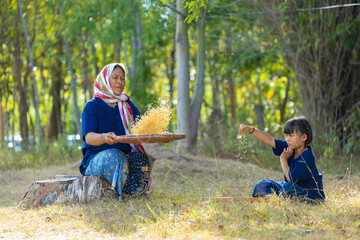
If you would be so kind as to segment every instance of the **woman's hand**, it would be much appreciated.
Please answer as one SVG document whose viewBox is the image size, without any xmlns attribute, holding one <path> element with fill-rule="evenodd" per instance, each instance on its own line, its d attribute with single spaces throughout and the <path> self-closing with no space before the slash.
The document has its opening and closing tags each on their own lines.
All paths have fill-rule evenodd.
<svg viewBox="0 0 360 240">
<path fill-rule="evenodd" d="M 110 145 L 117 143 L 118 141 L 116 134 L 112 132 L 106 133 L 102 133 L 88 132 L 84 137 L 86 143 L 95 146 L 99 146 L 106 143 Z"/>
<path fill-rule="evenodd" d="M 246 133 L 252 133 L 254 129 L 254 128 L 244 124 L 240 124 L 238 131 L 240 134 L 244 135 Z"/>
<path fill-rule="evenodd" d="M 106 133 L 102 134 L 103 139 L 104 137 L 104 142 L 105 142 L 110 145 L 112 145 L 118 142 L 118 140 L 117 135 L 113 132 L 108 132 L 110 133 Z"/>
<path fill-rule="evenodd" d="M 292 150 L 289 146 L 288 148 L 284 148 L 284 149 L 281 155 L 280 156 L 280 161 L 286 161 L 291 157 L 293 153 L 293 148 Z"/>
</svg>

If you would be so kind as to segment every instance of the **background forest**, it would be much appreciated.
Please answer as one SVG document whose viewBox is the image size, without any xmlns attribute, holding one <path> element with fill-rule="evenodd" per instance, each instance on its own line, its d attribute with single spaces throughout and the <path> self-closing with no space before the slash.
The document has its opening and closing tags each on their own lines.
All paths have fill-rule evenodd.
<svg viewBox="0 0 360 240">
<path fill-rule="evenodd" d="M 281 139 L 283 123 L 293 116 L 304 115 L 312 122 L 314 137 L 313 145 L 316 156 L 320 159 L 319 168 L 337 171 L 352 171 L 360 162 L 360 5 L 359 1 L 312 0 L 302 1 L 260 0 L 162 1 L 158 0 L 56 1 L 0 0 L 0 101 L 1 105 L 0 118 L 1 169 L 64 161 L 77 161 L 82 157 L 78 147 L 81 143 L 81 112 L 86 102 L 93 97 L 93 84 L 97 74 L 104 65 L 113 62 L 122 62 L 127 66 L 127 80 L 126 91 L 142 112 L 159 99 L 170 100 L 173 108 L 173 117 L 168 131 L 187 133 L 187 140 L 169 146 L 191 152 L 233 158 L 239 155 L 262 166 L 274 166 L 278 164 L 267 158 L 271 151 L 265 151 L 264 146 L 256 144 L 251 137 L 238 141 L 237 130 L 240 123 L 250 124 Z M 15 152 L 15 136 L 21 136 L 21 152 Z M 78 139 L 77 145 L 69 142 Z"/>
</svg>

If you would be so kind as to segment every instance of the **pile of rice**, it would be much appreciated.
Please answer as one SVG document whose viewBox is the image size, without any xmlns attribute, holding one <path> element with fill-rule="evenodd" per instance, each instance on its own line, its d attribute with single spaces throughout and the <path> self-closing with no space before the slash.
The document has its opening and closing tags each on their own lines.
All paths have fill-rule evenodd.
<svg viewBox="0 0 360 240">
<path fill-rule="evenodd" d="M 134 135 L 143 134 L 161 134 L 167 131 L 167 128 L 171 119 L 172 114 L 172 110 L 171 109 L 170 104 L 165 104 L 161 105 L 157 105 L 157 106 L 152 108 L 145 113 L 140 119 L 138 119 L 133 127 L 130 131 L 130 133 Z"/>
</svg>

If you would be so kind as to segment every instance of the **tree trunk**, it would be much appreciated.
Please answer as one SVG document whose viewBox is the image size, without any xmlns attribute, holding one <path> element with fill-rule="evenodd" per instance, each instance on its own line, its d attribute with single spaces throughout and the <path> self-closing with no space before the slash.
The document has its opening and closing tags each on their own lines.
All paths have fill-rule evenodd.
<svg viewBox="0 0 360 240">
<path fill-rule="evenodd" d="M 289 92 L 290 88 L 290 78 L 288 77 L 287 83 L 286 85 L 285 96 L 282 103 L 279 105 L 280 115 L 280 121 L 281 123 L 285 122 L 285 119 L 286 105 L 288 101 Z"/>
<path fill-rule="evenodd" d="M 216 66 L 217 60 L 216 62 L 217 57 L 215 53 L 210 59 L 214 59 L 209 65 L 211 79 L 212 95 L 212 111 L 209 117 L 208 118 L 208 139 L 207 144 L 210 149 L 214 149 L 214 152 L 217 156 L 219 149 L 220 151 L 219 146 L 221 146 L 221 129 L 220 131 L 219 126 L 221 123 L 221 110 L 219 98 L 220 89 L 219 88 L 219 77 Z"/>
<path fill-rule="evenodd" d="M 7 111 L 9 96 L 9 77 L 6 71 L 4 65 L 3 69 L 4 71 L 0 74 L 3 78 L 2 84 L 0 92 L 2 94 L 1 96 L 0 103 L 2 114 L 1 136 L 0 143 L 4 142 L 4 137 L 7 136 L 8 138 L 8 131 L 9 127 L 8 122 L 8 109 Z M 2 55 L 2 56 L 1 60 L 5 62 L 11 62 L 10 57 L 10 55 L 5 56 L 3 51 L 0 47 L 0 55 Z M 5 106 L 2 105 L 3 100 L 2 100 L 4 97 Z"/>
<path fill-rule="evenodd" d="M 59 176 L 55 176 L 55 178 L 41 181 L 37 181 L 31 184 L 27 191 L 21 200 L 17 205 L 17 207 L 24 208 L 29 208 L 50 205 L 56 203 L 78 202 L 85 203 L 96 201 L 104 197 L 114 199 L 118 199 L 119 197 L 118 193 L 110 188 L 111 186 L 108 181 L 96 176 L 65 176 L 61 175 Z"/>
<path fill-rule="evenodd" d="M 216 45 L 216 47 L 214 47 L 214 54 L 208 59 L 210 60 L 208 64 L 209 66 L 209 72 L 211 77 L 212 97 L 212 113 L 210 118 L 218 118 L 219 121 L 221 118 L 221 111 L 220 98 L 219 77 L 218 70 L 216 66 L 218 57 L 219 47 L 219 43 L 217 40 Z"/>
<path fill-rule="evenodd" d="M 170 63 L 169 76 L 168 74 L 169 80 L 169 90 L 170 100 L 171 108 L 172 106 L 174 90 L 174 86 L 175 72 L 175 45 L 174 43 L 174 47 L 171 51 L 170 56 Z"/>
<path fill-rule="evenodd" d="M 5 69 L 3 72 L 0 72 L 0 76 L 3 77 L 3 85 L 1 90 L 0 88 L 0 144 L 1 146 L 4 140 L 4 129 L 5 117 L 6 113 L 3 108 L 2 102 L 3 98 L 6 94 L 6 86 L 5 82 L 7 82 L 7 77 Z M 2 48 L 0 48 L 0 56 L 2 56 L 1 61 L 2 61 L 5 59 L 4 54 Z M 1 64 L 0 66 L 3 70 L 5 67 L 4 68 Z M 1 37 L 1 33 L 0 31 L 0 35 Z M 1 84 L 1 79 L 0 82 Z M 1 22 L 1 18 L 0 20 Z M 5 98 L 6 100 L 6 97 Z"/>
<path fill-rule="evenodd" d="M 170 53 L 169 62 L 166 67 L 167 68 L 166 70 L 167 76 L 169 80 L 169 93 L 170 97 L 169 98 L 169 103 L 172 110 L 173 106 L 173 98 L 174 88 L 175 70 L 175 45 L 174 43 L 173 48 Z M 173 132 L 173 127 L 170 121 L 169 131 L 172 132 Z"/>
<path fill-rule="evenodd" d="M 258 129 L 262 130 L 263 132 L 264 128 L 264 112 L 263 105 L 260 103 L 258 103 L 254 105 L 254 110 L 256 114 L 257 122 Z"/>
<path fill-rule="evenodd" d="M 223 77 L 222 77 L 219 82 L 220 83 L 220 87 L 222 100 L 221 102 L 223 103 L 222 105 L 223 117 L 228 116 L 229 109 L 228 102 L 229 95 L 227 90 L 228 88 L 227 83 Z"/>
<path fill-rule="evenodd" d="M 236 120 L 236 104 L 235 85 L 233 80 L 233 76 L 232 71 L 233 73 L 232 65 L 230 64 L 228 64 L 226 68 L 227 73 L 226 74 L 228 82 L 228 89 L 230 100 L 231 121 L 231 126 L 233 126 L 235 124 Z M 229 57 L 230 55 L 231 57 L 232 49 L 232 45 L 231 41 L 232 37 L 231 34 L 231 30 L 229 27 L 228 30 L 226 32 L 226 51 Z"/>
<path fill-rule="evenodd" d="M 218 76 L 214 75 L 211 82 L 212 84 L 212 105 L 213 103 L 212 117 L 210 118 L 215 118 L 219 120 L 221 119 L 221 109 L 219 101 L 219 91 L 220 91 L 219 87 L 219 83 Z M 214 70 L 215 74 L 217 72 L 214 66 Z"/>
<path fill-rule="evenodd" d="M 230 97 L 230 109 L 231 111 L 232 125 L 235 121 L 236 123 L 236 100 L 235 89 L 235 85 L 233 80 L 232 73 L 230 73 L 230 75 L 228 77 L 229 89 L 228 89 Z"/>
<path fill-rule="evenodd" d="M 131 92 L 134 97 L 137 90 L 137 80 L 136 76 L 137 66 L 137 48 L 136 35 L 136 31 L 137 30 L 133 29 L 131 31 L 131 67 L 129 70 L 130 79 L 132 83 L 132 87 Z"/>
<path fill-rule="evenodd" d="M 103 59 L 103 66 L 106 66 L 108 64 L 107 55 L 107 47 L 106 47 L 107 45 L 105 43 L 101 43 L 102 57 L 103 55 L 102 59 L 103 57 L 102 61 Z"/>
<path fill-rule="evenodd" d="M 204 90 L 205 86 L 204 82 L 205 72 L 205 25 L 206 27 L 205 19 L 206 15 L 204 9 L 202 9 L 202 16 L 198 19 L 197 26 L 197 42 L 198 46 L 197 50 L 196 69 L 196 83 L 193 97 L 192 102 L 192 115 L 190 119 L 191 132 L 189 137 L 190 143 L 190 147 L 193 148 L 196 146 L 197 140 L 197 134 L 201 107 L 203 102 Z"/>
<path fill-rule="evenodd" d="M 88 74 L 89 69 L 88 68 L 88 64 L 87 59 L 88 55 L 87 53 L 87 49 L 85 45 L 86 41 L 86 34 L 85 34 L 82 32 L 80 32 L 80 36 L 82 44 L 83 62 L 83 68 L 84 80 L 83 84 L 85 97 L 85 103 L 90 99 L 93 97 L 92 91 Z M 88 96 L 89 98 L 86 97 Z"/>
<path fill-rule="evenodd" d="M 61 130 L 61 91 L 63 88 L 63 83 L 62 64 L 61 59 L 57 58 L 54 65 L 52 67 L 52 87 L 50 92 L 52 96 L 52 109 L 50 117 L 49 138 L 52 139 L 57 139 L 59 135 L 62 131 Z M 57 37 L 58 40 L 56 44 L 58 48 L 58 55 L 61 56 L 63 55 L 63 49 L 62 40 L 60 36 Z"/>
<path fill-rule="evenodd" d="M 126 39 L 123 39 L 124 43 L 124 57 L 126 66 L 128 70 L 127 74 L 128 72 L 127 78 L 130 77 L 131 67 L 129 61 L 128 53 L 127 48 L 127 46 Z"/>
<path fill-rule="evenodd" d="M 36 128 L 32 119 L 32 117 L 29 113 L 28 116 L 28 121 L 30 125 L 30 132 L 31 136 L 36 136 L 35 132 Z M 34 106 L 36 106 L 36 101 L 34 85 L 31 86 L 31 91 L 33 103 Z M 32 138 L 31 141 L 27 141 L 31 148 L 32 147 L 36 145 L 36 141 L 38 141 L 34 138 Z M 43 127 L 41 129 L 42 139 L 46 139 L 45 138 L 44 134 L 43 129 L 44 131 Z M 36 115 L 35 117 L 35 123 L 36 121 Z M 40 138 L 39 141 L 41 141 Z M 39 105 L 40 107 L 40 102 Z M 29 75 L 28 73 L 27 75 Z M 30 70 L 31 72 L 31 69 Z"/>
<path fill-rule="evenodd" d="M 137 47 L 140 59 L 144 57 L 144 53 L 142 37 L 142 22 L 140 9 L 138 5 L 136 5 L 136 29 Z"/>
<path fill-rule="evenodd" d="M 115 61 L 119 63 L 121 62 L 121 39 L 119 42 L 115 43 Z"/>
<path fill-rule="evenodd" d="M 20 134 L 24 142 L 24 146 L 26 146 L 26 142 L 28 139 L 28 124 L 27 119 L 28 109 L 26 93 L 27 92 L 22 82 L 22 71 L 23 63 L 21 59 L 21 55 L 20 34 L 18 25 L 18 21 L 16 21 L 15 26 L 15 35 L 13 43 L 14 45 L 14 50 L 13 54 L 14 58 L 14 79 L 17 84 L 17 89 L 19 93 L 19 105 L 18 103 L 20 121 L 19 124 Z"/>
<path fill-rule="evenodd" d="M 144 84 L 146 80 L 144 76 L 145 68 L 145 59 L 143 43 L 142 34 L 142 23 L 141 12 L 139 7 L 137 3 L 136 6 L 136 32 L 137 44 L 138 54 L 139 62 L 138 60 L 139 65 L 137 69 L 138 69 L 137 73 L 138 85 L 140 82 L 140 88 L 143 89 Z"/>
<path fill-rule="evenodd" d="M 27 30 L 24 18 L 20 0 L 17 0 L 18 8 L 19 8 L 19 12 L 23 26 L 25 37 L 27 47 L 28 51 L 29 58 L 32 75 L 33 79 L 33 83 L 35 95 L 35 105 L 36 117 L 36 121 L 38 136 L 40 142 L 42 139 L 42 131 L 40 122 L 39 105 L 39 101 L 37 83 L 36 78 L 33 70 L 34 68 L 33 59 L 32 59 L 30 43 L 28 37 Z"/>
<path fill-rule="evenodd" d="M 75 75 L 73 71 L 72 56 L 68 40 L 67 36 L 65 36 L 65 45 L 68 58 L 68 66 L 71 77 L 71 87 L 73 98 L 74 109 L 75 115 L 76 133 L 76 134 L 81 135 L 81 129 L 80 118 L 77 101 L 77 96 L 75 79 Z"/>
<path fill-rule="evenodd" d="M 191 142 L 190 119 L 191 114 L 189 81 L 190 80 L 189 71 L 189 54 L 188 31 L 188 25 L 184 21 L 185 19 L 183 15 L 177 14 L 176 19 L 176 51 L 177 73 L 177 92 L 178 96 L 177 117 L 177 121 L 178 129 L 179 133 L 184 133 L 188 136 L 186 139 L 178 141 L 178 147 L 181 152 L 185 152 L 190 151 L 191 146 Z M 185 5 L 183 0 L 176 0 L 177 11 L 181 13 L 185 13 Z"/>
<path fill-rule="evenodd" d="M 95 78 L 96 78 L 100 71 L 97 63 L 97 55 L 95 45 L 93 41 L 92 35 L 90 34 L 89 33 L 89 38 L 91 47 L 92 61 L 92 62 L 94 66 L 94 71 L 95 75 L 94 73 Z M 93 91 L 92 92 L 93 94 Z"/>
<path fill-rule="evenodd" d="M 4 121 L 5 123 L 4 118 L 5 120 L 4 116 L 6 116 L 6 112 L 4 110 L 2 105 L 2 101 L 3 97 L 1 95 L 0 100 L 0 144 L 2 144 L 4 140 Z"/>
<path fill-rule="evenodd" d="M 8 110 L 7 111 L 8 103 L 8 96 L 5 100 L 5 112 L 4 119 L 5 117 L 4 124 L 5 124 L 4 131 L 4 136 L 5 136 L 9 137 L 10 121 L 10 116 L 9 116 L 10 114 Z"/>
<path fill-rule="evenodd" d="M 11 141 L 14 142 L 15 132 L 15 115 L 16 101 L 17 103 L 16 99 L 17 91 L 15 85 L 16 85 L 14 82 L 13 99 L 13 105 L 11 110 L 11 114 L 9 114 L 9 123 L 11 118 L 11 121 L 12 119 L 10 128 L 11 136 Z"/>
</svg>

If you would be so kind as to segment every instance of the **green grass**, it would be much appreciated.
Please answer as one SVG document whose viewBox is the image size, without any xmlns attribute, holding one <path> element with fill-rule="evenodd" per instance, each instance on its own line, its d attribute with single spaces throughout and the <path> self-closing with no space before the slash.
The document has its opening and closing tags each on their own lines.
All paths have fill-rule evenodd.
<svg viewBox="0 0 360 240">
<path fill-rule="evenodd" d="M 147 196 L 122 202 L 104 200 L 90 204 L 56 205 L 34 209 L 24 210 L 13 208 L 12 205 L 20 200 L 26 189 L 34 180 L 46 179 L 55 174 L 77 174 L 78 163 L 61 166 L 47 166 L 42 169 L 26 169 L 1 172 L 0 185 L 7 185 L 3 178 L 12 177 L 12 181 L 6 190 L 0 189 L 0 202 L 3 207 L 0 208 L 0 237 L 12 239 L 21 238 L 41 238 L 94 239 L 98 238 L 111 239 L 133 239 L 137 238 L 156 239 L 291 239 L 360 239 L 360 180 L 358 175 L 347 173 L 344 179 L 338 180 L 337 175 L 324 174 L 324 186 L 327 198 L 324 204 L 312 205 L 274 196 L 269 199 L 253 202 L 245 200 L 220 200 L 210 199 L 206 197 L 249 197 L 255 184 L 261 179 L 268 178 L 275 180 L 283 180 L 282 172 L 261 168 L 251 163 L 238 162 L 231 160 L 186 156 L 194 160 L 176 159 L 162 155 L 157 160 L 153 169 L 153 187 Z"/>
<path fill-rule="evenodd" d="M 32 150 L 24 150 L 16 152 L 10 149 L 5 146 L 0 146 L 0 171 L 13 170 L 27 168 L 41 168 L 45 166 L 52 165 L 57 165 L 64 164 L 77 161 L 82 158 L 81 148 L 80 150 L 81 143 L 72 146 L 68 146 L 66 140 L 66 136 L 61 136 L 58 140 L 50 141 L 44 141 L 38 146 L 28 146 L 26 147 Z"/>
</svg>

